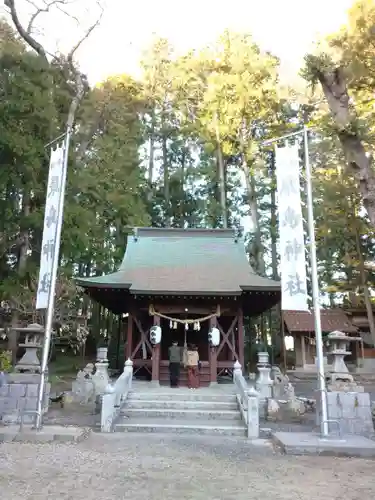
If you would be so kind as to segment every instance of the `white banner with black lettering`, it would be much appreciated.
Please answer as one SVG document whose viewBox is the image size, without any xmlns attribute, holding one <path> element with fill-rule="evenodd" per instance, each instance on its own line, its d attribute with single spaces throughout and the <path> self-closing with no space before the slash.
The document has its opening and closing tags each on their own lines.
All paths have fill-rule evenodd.
<svg viewBox="0 0 375 500">
<path fill-rule="evenodd" d="M 297 144 L 276 148 L 276 169 L 278 204 L 279 222 L 280 262 L 282 293 L 282 310 L 304 311 L 308 310 L 306 279 L 306 272 L 305 249 L 299 177 L 299 148 Z"/>
<path fill-rule="evenodd" d="M 58 212 L 60 197 L 62 193 L 62 182 L 64 155 L 64 147 L 59 147 L 51 151 L 45 210 L 43 236 L 42 240 L 41 253 L 39 277 L 38 287 L 36 301 L 36 309 L 46 309 L 48 306 L 49 293 L 56 239 L 56 229 L 59 215 Z"/>
</svg>

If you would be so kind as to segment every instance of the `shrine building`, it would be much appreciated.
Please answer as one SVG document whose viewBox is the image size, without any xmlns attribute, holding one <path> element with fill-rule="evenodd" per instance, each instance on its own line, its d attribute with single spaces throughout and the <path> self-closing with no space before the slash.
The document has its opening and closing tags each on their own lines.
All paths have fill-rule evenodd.
<svg viewBox="0 0 375 500">
<path fill-rule="evenodd" d="M 244 317 L 258 316 L 278 303 L 281 298 L 280 283 L 257 275 L 252 269 L 248 261 L 243 240 L 234 229 L 192 229 L 138 228 L 129 236 L 124 257 L 118 271 L 107 275 L 78 279 L 77 284 L 94 300 L 118 315 L 128 314 L 125 348 L 126 357 L 133 360 L 135 377 L 139 371 L 150 380 L 162 383 L 168 383 L 168 349 L 174 339 L 180 346 L 190 342 L 198 347 L 201 363 L 201 385 L 208 385 L 217 381 L 218 376 L 227 370 L 231 370 L 236 359 L 244 366 Z M 150 328 L 158 324 L 163 332 L 160 344 L 152 345 L 150 341 Z M 214 326 L 220 331 L 220 345 L 211 348 L 208 333 Z M 186 381 L 186 372 L 182 369 L 181 382 Z"/>
</svg>

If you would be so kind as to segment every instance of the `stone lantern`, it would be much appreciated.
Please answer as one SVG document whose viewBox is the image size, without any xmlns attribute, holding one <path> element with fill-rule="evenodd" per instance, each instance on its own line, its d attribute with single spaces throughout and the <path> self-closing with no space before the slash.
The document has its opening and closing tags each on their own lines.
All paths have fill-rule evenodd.
<svg viewBox="0 0 375 500">
<path fill-rule="evenodd" d="M 40 361 L 37 354 L 38 349 L 42 349 L 44 335 L 45 331 L 43 326 L 33 323 L 24 328 L 14 328 L 19 333 L 26 333 L 25 342 L 18 346 L 26 349 L 25 353 L 15 367 L 15 372 L 30 373 L 40 373 L 41 369 Z"/>
<path fill-rule="evenodd" d="M 273 381 L 270 376 L 271 372 L 271 367 L 269 363 L 269 356 L 268 352 L 258 352 L 258 361 L 257 365 L 258 375 L 255 386 L 257 391 L 260 393 L 261 398 L 272 398 L 272 391 Z"/>
<path fill-rule="evenodd" d="M 333 331 L 328 336 L 330 347 L 330 355 L 333 357 L 331 370 L 327 377 L 328 381 L 332 384 L 337 383 L 335 382 L 353 383 L 353 376 L 349 372 L 348 368 L 345 363 L 344 358 L 352 353 L 348 348 L 351 339 L 346 333 L 339 331 Z"/>
</svg>

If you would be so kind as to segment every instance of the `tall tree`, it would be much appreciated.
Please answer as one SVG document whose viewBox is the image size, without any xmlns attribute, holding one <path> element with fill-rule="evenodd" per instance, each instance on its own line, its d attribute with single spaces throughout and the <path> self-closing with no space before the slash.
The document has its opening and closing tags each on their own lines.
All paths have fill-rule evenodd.
<svg viewBox="0 0 375 500">
<path fill-rule="evenodd" d="M 349 25 L 342 30 L 339 34 L 328 39 L 328 50 L 319 55 L 307 55 L 306 60 L 305 77 L 313 84 L 319 82 L 328 105 L 332 118 L 332 124 L 341 144 L 349 168 L 358 180 L 363 202 L 372 225 L 375 226 L 375 175 L 367 127 L 368 115 L 365 123 L 359 111 L 357 99 L 373 100 L 373 92 L 374 76 L 372 47 L 375 42 L 375 6 L 372 0 L 359 0 L 350 11 L 349 18 Z"/>
</svg>

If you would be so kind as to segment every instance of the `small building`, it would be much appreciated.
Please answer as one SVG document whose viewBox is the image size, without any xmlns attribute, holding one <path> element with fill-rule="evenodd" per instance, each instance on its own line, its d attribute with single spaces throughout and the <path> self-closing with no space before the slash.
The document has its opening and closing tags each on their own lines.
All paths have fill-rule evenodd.
<svg viewBox="0 0 375 500">
<path fill-rule="evenodd" d="M 312 369 L 316 369 L 316 359 L 315 324 L 314 313 L 306 311 L 283 311 L 283 318 L 286 330 L 285 335 L 289 335 L 293 337 L 295 356 L 295 364 L 296 368 L 307 370 Z M 357 329 L 350 320 L 342 309 L 337 308 L 335 309 L 321 309 L 321 324 L 323 336 L 333 331 L 338 330 L 353 336 L 357 336 Z M 355 360 L 359 357 L 358 348 L 358 344 L 354 343 L 355 350 L 350 358 L 346 358 L 346 361 Z"/>
<path fill-rule="evenodd" d="M 362 366 L 364 372 L 375 372 L 375 346 L 370 330 L 370 325 L 366 308 L 360 303 L 352 307 L 345 307 L 345 312 L 352 324 L 358 329 L 358 333 L 362 339 L 363 343 L 363 347 L 362 351 L 363 355 Z M 375 317 L 375 310 L 372 311 Z"/>
<path fill-rule="evenodd" d="M 279 303 L 281 296 L 280 283 L 257 275 L 251 268 L 246 255 L 244 243 L 235 230 L 225 229 L 185 229 L 139 228 L 129 237 L 123 260 L 119 270 L 108 275 L 78 279 L 77 283 L 93 299 L 116 314 L 128 314 L 126 338 L 126 357 L 133 359 L 135 375 L 141 373 L 152 381 L 164 383 L 168 382 L 168 349 L 174 339 L 182 346 L 189 342 L 198 346 L 201 362 L 201 385 L 215 382 L 221 373 L 232 368 L 236 359 L 244 366 L 244 317 L 257 316 Z M 150 343 L 149 330 L 154 325 L 161 325 L 162 339 L 159 345 L 154 346 Z M 210 347 L 208 339 L 209 330 L 215 326 L 221 333 L 220 345 L 214 349 Z M 186 374 L 181 375 L 182 382 Z"/>
</svg>

